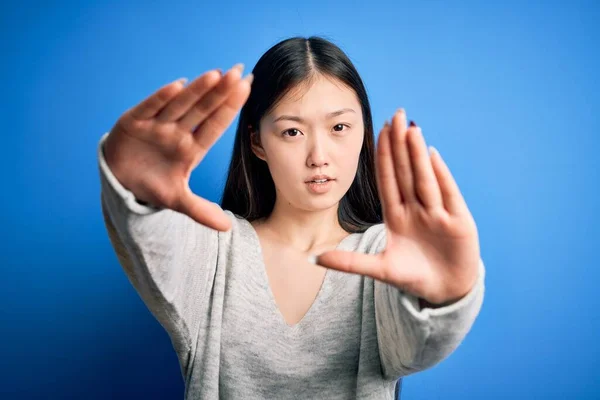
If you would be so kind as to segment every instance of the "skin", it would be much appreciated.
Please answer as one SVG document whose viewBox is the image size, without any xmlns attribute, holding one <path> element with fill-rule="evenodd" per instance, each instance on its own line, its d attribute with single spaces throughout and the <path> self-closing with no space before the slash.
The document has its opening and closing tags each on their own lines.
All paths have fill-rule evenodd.
<svg viewBox="0 0 600 400">
<path fill-rule="evenodd" d="M 396 112 L 390 125 L 386 123 L 379 136 L 376 161 L 378 189 L 382 203 L 387 238 L 385 251 L 376 255 L 368 255 L 350 252 L 330 251 L 317 257 L 319 264 L 329 268 L 365 275 L 397 287 L 419 298 L 422 306 L 437 307 L 450 305 L 464 297 L 474 286 L 477 280 L 480 260 L 480 249 L 476 224 L 447 165 L 437 150 L 432 147 L 428 151 L 421 129 L 417 126 L 407 127 L 405 111 L 401 109 Z"/>
<path fill-rule="evenodd" d="M 441 155 L 433 148 L 428 151 L 421 129 L 417 126 L 407 126 L 405 110 L 398 110 L 380 132 L 377 145 L 376 168 L 377 184 L 382 205 L 387 238 L 385 250 L 377 256 L 331 250 L 346 234 L 336 221 L 336 207 L 354 176 L 363 133 L 358 101 L 348 88 L 329 79 L 316 79 L 313 84 L 294 92 L 261 122 L 259 140 L 252 150 L 268 164 L 277 188 L 277 201 L 273 215 L 260 226 L 290 248 L 319 255 L 316 262 L 322 267 L 368 276 L 399 288 L 419 298 L 422 304 L 434 307 L 452 304 L 466 295 L 477 281 L 480 252 L 477 227 L 457 184 Z M 237 65 L 226 73 L 210 70 L 186 86 L 179 80 L 163 87 L 120 117 L 107 138 L 104 150 L 106 160 L 116 178 L 140 200 L 185 214 L 199 223 L 220 231 L 230 230 L 231 222 L 219 206 L 196 195 L 189 188 L 189 175 L 232 122 L 249 95 L 252 76 L 241 79 L 243 65 Z M 328 173 L 339 179 L 329 194 L 316 196 L 305 190 L 304 180 L 314 173 Z M 298 138 L 283 139 L 274 133 L 289 126 L 273 122 L 278 112 L 300 116 L 306 121 L 299 129 L 304 135 Z M 351 132 L 339 139 L 331 130 L 338 120 L 325 121 L 324 113 L 350 107 L 357 112 L 339 116 L 340 121 L 353 118 Z"/>
<path fill-rule="evenodd" d="M 309 263 L 307 255 L 332 250 L 348 234 L 339 224 L 337 214 L 340 200 L 349 189 L 355 177 L 364 137 L 364 127 L 361 107 L 354 91 L 335 79 L 316 74 L 310 81 L 293 89 L 267 114 L 261 119 L 259 129 L 252 133 L 253 153 L 267 164 L 276 187 L 276 199 L 273 212 L 265 219 L 252 222 L 261 243 L 261 251 L 271 291 L 281 315 L 288 325 L 293 326 L 301 320 L 312 304 L 321 286 L 327 270 Z M 317 174 L 325 174 L 335 179 L 328 193 L 316 194 L 310 190 L 305 182 Z"/>
<path fill-rule="evenodd" d="M 185 86 L 185 80 L 180 79 L 162 87 L 138 104 L 125 112 L 116 122 L 106 140 L 104 150 L 106 162 L 122 185 L 133 193 L 137 199 L 160 208 L 171 209 L 186 215 L 201 224 L 219 231 L 225 231 L 231 229 L 231 221 L 218 205 L 194 194 L 188 185 L 191 174 L 231 123 L 249 96 L 253 75 L 249 75 L 242 79 L 243 64 L 237 64 L 224 74 L 219 70 L 208 71 Z"/>
<path fill-rule="evenodd" d="M 276 200 L 273 212 L 266 220 L 257 221 L 253 224 L 259 233 L 306 253 L 316 253 L 335 245 L 348 234 L 342 228 L 337 219 L 337 210 L 341 199 L 350 187 L 355 177 L 364 135 L 364 125 L 360 104 L 353 90 L 332 78 L 319 75 L 308 84 L 291 90 L 261 121 L 259 132 L 254 132 L 253 152 L 267 163 L 276 187 Z M 329 192 L 321 194 L 312 193 L 305 182 L 314 174 L 325 174 L 335 179 Z"/>
<path fill-rule="evenodd" d="M 421 305 L 433 308 L 452 304 L 466 295 L 476 283 L 480 255 L 477 229 L 473 218 L 448 167 L 434 147 L 429 154 L 421 129 L 417 125 L 407 126 L 405 110 L 400 109 L 380 132 L 377 150 L 377 183 L 383 209 L 387 243 L 385 251 L 377 256 L 331 250 L 344 234 L 337 220 L 337 209 L 340 199 L 348 189 L 355 175 L 364 133 L 360 106 L 354 92 L 335 79 L 320 76 L 306 88 L 302 87 L 286 96 L 261 122 L 258 145 L 253 146 L 254 153 L 267 163 L 276 186 L 277 198 L 274 212 L 268 219 L 255 224 L 258 232 L 274 241 L 311 253 L 322 253 L 318 258 L 318 265 L 346 272 L 362 274 L 393 285 L 419 297 Z M 305 179 L 315 173 L 328 174 L 338 179 L 326 195 L 314 195 L 306 189 Z M 343 109 L 355 110 L 327 119 L 328 113 Z M 300 117 L 302 122 L 285 120 L 276 122 L 283 115 Z M 338 124 L 348 124 L 351 128 L 337 132 Z M 295 137 L 289 137 L 290 128 Z"/>
</svg>

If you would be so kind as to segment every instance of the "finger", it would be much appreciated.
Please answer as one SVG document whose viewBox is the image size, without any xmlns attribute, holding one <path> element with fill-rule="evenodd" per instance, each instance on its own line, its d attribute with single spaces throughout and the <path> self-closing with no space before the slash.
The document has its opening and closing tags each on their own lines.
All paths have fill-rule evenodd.
<svg viewBox="0 0 600 400">
<path fill-rule="evenodd" d="M 250 93 L 253 76 L 254 75 L 250 74 L 242 80 L 238 82 L 235 89 L 221 106 L 194 130 L 194 134 L 196 141 L 201 149 L 201 157 L 203 157 L 206 153 L 218 139 L 226 130 L 235 118 L 238 112 L 247 100 Z"/>
<path fill-rule="evenodd" d="M 378 137 L 376 164 L 376 173 L 377 185 L 381 201 L 384 220 L 389 223 L 391 228 L 395 228 L 394 224 L 399 220 L 402 201 L 395 173 L 390 139 L 391 125 L 386 122 Z"/>
<path fill-rule="evenodd" d="M 435 175 L 433 169 L 421 128 L 416 125 L 409 129 L 407 135 L 407 140 L 410 154 L 414 180 L 414 185 L 417 197 L 426 208 L 434 208 L 442 206 L 442 200 L 439 186 Z"/>
<path fill-rule="evenodd" d="M 407 136 L 406 115 L 404 110 L 400 109 L 394 116 L 392 120 L 392 127 L 391 138 L 392 152 L 394 160 L 394 167 L 399 188 L 404 203 L 409 203 L 417 201 L 414 190 L 414 181 L 410 157 L 407 142 Z"/>
<path fill-rule="evenodd" d="M 329 251 L 317 256 L 316 263 L 324 267 L 344 272 L 357 274 L 370 277 L 382 281 L 387 281 L 388 277 L 386 272 L 386 268 L 383 267 L 384 263 L 382 254 L 370 255 L 361 253 L 335 250 L 336 251 Z"/>
<path fill-rule="evenodd" d="M 199 223 L 210 228 L 220 231 L 228 231 L 231 227 L 231 221 L 219 205 L 202 198 L 194 194 L 190 191 L 181 200 L 175 210 L 186 215 Z"/>
<path fill-rule="evenodd" d="M 156 118 L 160 121 L 175 121 L 182 117 L 185 113 L 189 111 L 193 105 L 220 82 L 222 75 L 219 69 L 207 72 L 192 82 L 167 104 L 158 114 Z"/>
<path fill-rule="evenodd" d="M 452 175 L 450 170 L 438 151 L 434 147 L 430 146 L 432 167 L 439 185 L 442 201 L 445 208 L 450 214 L 458 214 L 467 210 L 467 205 L 453 176 Z"/>
<path fill-rule="evenodd" d="M 139 104 L 130 110 L 130 114 L 134 119 L 141 120 L 152 118 L 172 99 L 182 90 L 186 81 L 184 77 L 164 86 Z"/>
<path fill-rule="evenodd" d="M 186 130 L 190 130 L 200 124 L 222 104 L 229 96 L 241 77 L 243 65 L 238 64 L 225 74 L 219 83 L 212 90 L 207 93 L 192 106 L 178 121 L 180 128 Z"/>
</svg>

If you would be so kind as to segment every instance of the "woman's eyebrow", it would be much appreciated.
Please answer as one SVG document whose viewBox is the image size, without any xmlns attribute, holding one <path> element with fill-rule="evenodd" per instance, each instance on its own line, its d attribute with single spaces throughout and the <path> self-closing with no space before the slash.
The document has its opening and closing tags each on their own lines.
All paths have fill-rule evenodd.
<svg viewBox="0 0 600 400">
<path fill-rule="evenodd" d="M 295 121 L 296 122 L 303 123 L 304 121 L 301 117 L 290 115 L 281 115 L 273 120 L 273 123 L 283 120 Z M 350 112 L 355 113 L 357 112 L 353 109 L 349 108 L 344 108 L 339 110 L 331 112 L 326 115 L 326 119 L 328 119 Z"/>
</svg>

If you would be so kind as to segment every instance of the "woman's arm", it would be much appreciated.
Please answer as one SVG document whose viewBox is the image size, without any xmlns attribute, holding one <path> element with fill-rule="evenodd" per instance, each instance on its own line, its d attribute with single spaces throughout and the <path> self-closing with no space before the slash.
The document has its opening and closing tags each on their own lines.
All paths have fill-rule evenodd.
<svg viewBox="0 0 600 400">
<path fill-rule="evenodd" d="M 242 79 L 243 65 L 238 64 L 224 74 L 220 70 L 207 71 L 186 86 L 179 80 L 166 85 L 121 115 L 109 133 L 103 136 L 98 147 L 101 187 L 101 201 L 105 224 L 111 241 L 119 260 L 131 282 L 152 313 L 168 332 L 179 355 L 182 368 L 186 368 L 189 352 L 194 350 L 201 323 L 208 309 L 208 298 L 215 273 L 219 248 L 219 231 L 227 231 L 234 226 L 235 218 L 231 212 L 225 212 L 216 204 L 194 194 L 189 187 L 189 179 L 193 170 L 199 165 L 209 150 L 231 123 L 249 96 L 252 74 Z"/>
<path fill-rule="evenodd" d="M 140 204 L 131 192 L 122 186 L 112 173 L 105 160 L 103 152 L 103 145 L 107 135 L 103 135 L 98 147 L 98 157 L 101 185 L 101 196 L 102 210 L 107 231 L 111 242 L 119 261 L 130 281 L 148 308 L 169 334 L 179 355 L 185 357 L 198 333 L 199 324 L 197 319 L 206 307 L 212 281 L 215 272 L 218 247 L 218 232 L 196 222 L 186 215 L 167 209 L 159 209 Z"/>
<path fill-rule="evenodd" d="M 395 379 L 432 367 L 448 357 L 460 344 L 470 330 L 482 306 L 485 288 L 484 284 L 485 268 L 481 260 L 477 282 L 468 294 L 452 304 L 434 308 L 421 308 L 418 298 L 404 292 L 392 285 L 376 280 L 374 290 L 377 333 L 382 370 L 386 378 Z"/>
<path fill-rule="evenodd" d="M 484 290 L 484 267 L 481 259 L 478 232 L 474 219 L 447 164 L 436 150 L 428 148 L 420 128 L 412 121 L 408 127 L 404 110 L 398 110 L 392 119 L 392 124 L 386 123 L 379 136 L 377 152 L 377 180 L 384 223 L 380 227 L 377 255 L 370 255 L 336 251 L 326 252 L 318 257 L 319 265 L 368 276 L 376 280 L 374 289 L 377 329 L 383 373 L 388 377 L 394 378 L 431 367 L 449 355 L 459 344 L 470 329 L 482 306 Z M 421 308 L 420 304 L 436 304 L 436 308 Z"/>
</svg>

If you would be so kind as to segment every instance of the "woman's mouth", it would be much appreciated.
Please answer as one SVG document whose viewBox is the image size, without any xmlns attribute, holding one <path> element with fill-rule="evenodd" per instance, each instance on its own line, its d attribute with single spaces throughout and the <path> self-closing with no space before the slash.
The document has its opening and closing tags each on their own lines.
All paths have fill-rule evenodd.
<svg viewBox="0 0 600 400">
<path fill-rule="evenodd" d="M 313 180 L 306 182 L 307 185 L 310 191 L 316 194 L 322 194 L 328 192 L 331 188 L 335 180 L 333 179 L 316 179 L 318 180 Z"/>
</svg>

